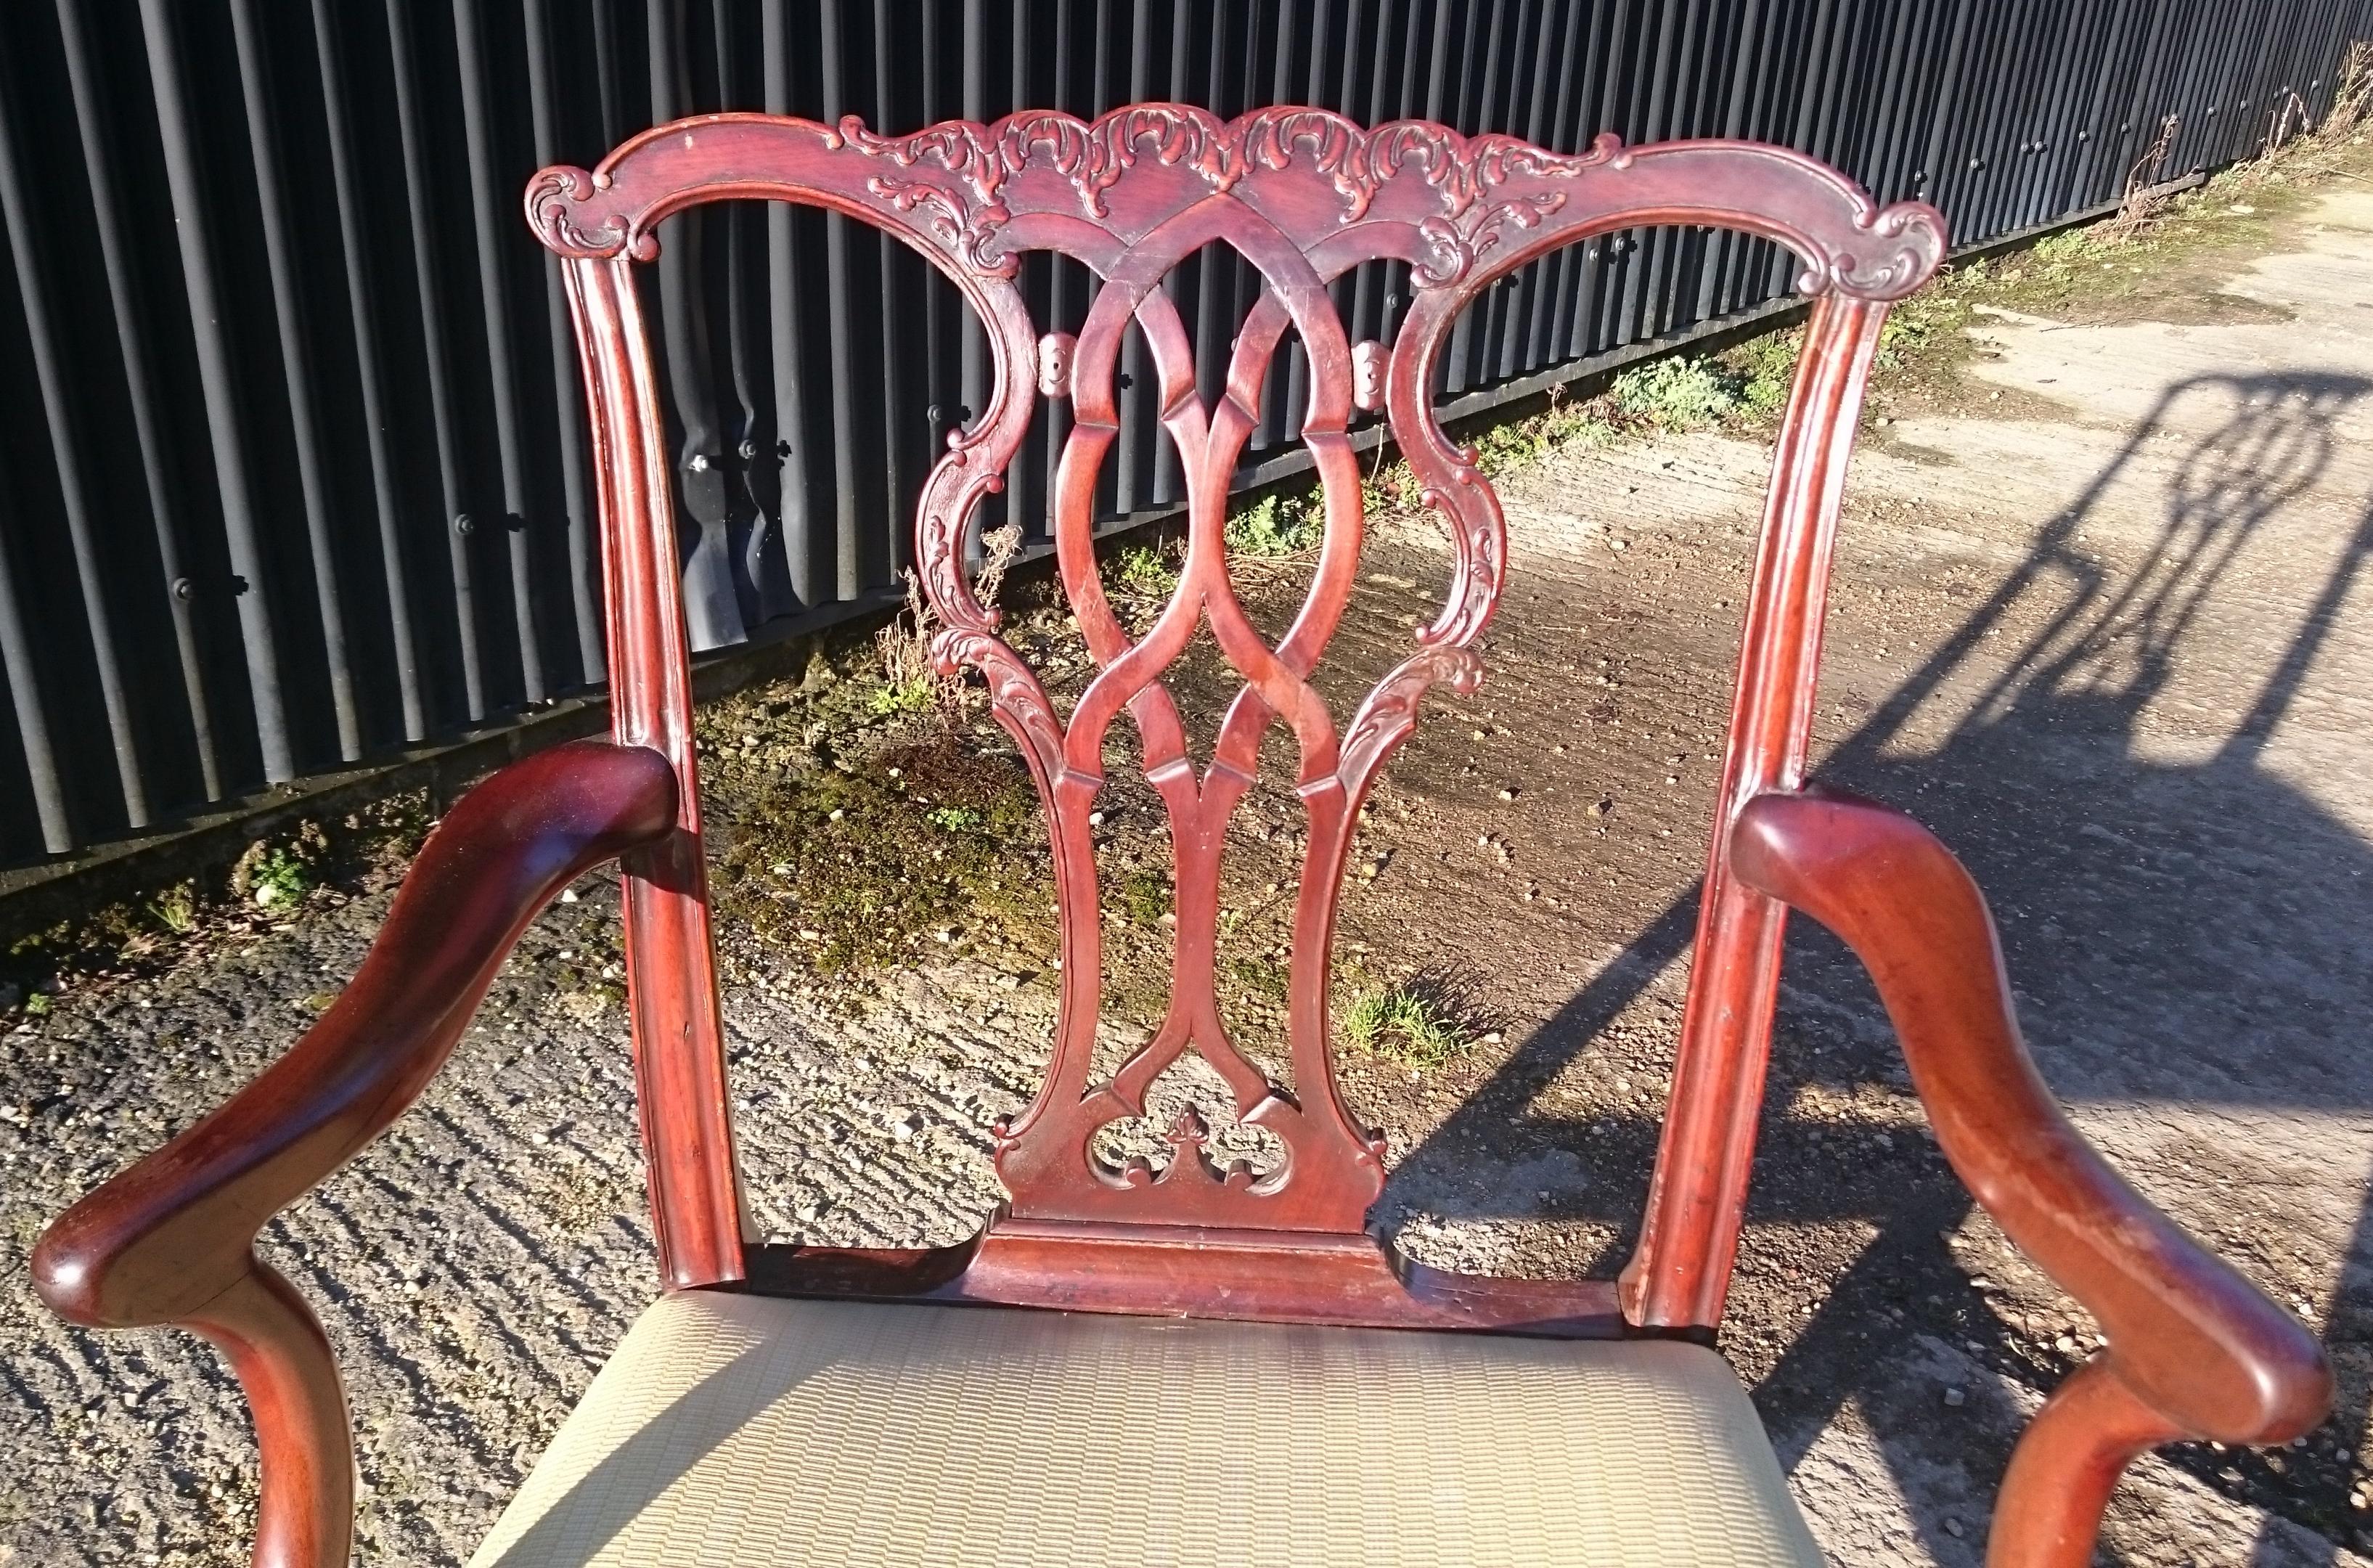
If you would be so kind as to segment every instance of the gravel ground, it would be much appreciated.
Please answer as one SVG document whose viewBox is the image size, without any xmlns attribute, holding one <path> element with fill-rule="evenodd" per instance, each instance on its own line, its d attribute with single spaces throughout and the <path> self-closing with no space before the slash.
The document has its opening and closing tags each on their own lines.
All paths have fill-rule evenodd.
<svg viewBox="0 0 2373 1568">
<path fill-rule="evenodd" d="M 2139 1466 L 2110 1521 L 2121 1563 L 2363 1563 L 2373 1279 L 2373 1081 L 2357 1025 L 2373 997 L 2360 934 L 2373 923 L 2373 633 L 2359 574 L 2373 530 L 2373 196 L 2332 194 L 2249 256 L 2201 263 L 2198 311 L 2095 325 L 1993 317 L 1974 389 L 1885 406 L 1849 502 L 1819 739 L 1826 774 L 1913 810 L 1960 850 L 1992 895 L 2038 1058 L 2081 1122 L 2144 1188 L 2318 1326 L 2342 1370 L 2342 1413 L 2300 1446 L 2271 1456 L 2181 1447 Z M 1534 1274 L 1612 1269 L 1633 1235 L 1669 1058 L 1763 451 L 1710 433 L 1552 457 L 1507 483 L 1515 566 L 1483 694 L 1436 707 L 1371 813 L 1342 932 L 1352 985 L 1416 977 L 1456 1000 L 1479 1043 L 1438 1070 L 1354 1055 L 1347 1092 L 1390 1135 L 1396 1171 L 1377 1220 L 1428 1261 Z M 393 1133 L 268 1230 L 265 1247 L 319 1305 L 349 1379 L 361 1442 L 363 1562 L 425 1565 L 462 1561 L 654 1286 L 617 990 L 615 891 L 591 877 L 534 927 L 448 1070 Z M 2001 1245 L 1935 1155 L 1867 983 L 1835 942 L 1804 926 L 1792 941 L 1759 1186 L 1723 1346 L 1748 1380 L 1818 1535 L 1841 1562 L 1976 1564 L 2009 1434 L 2091 1343 L 2091 1323 Z M 268 1061 L 354 968 L 388 895 L 325 890 L 279 921 L 217 925 L 154 975 L 73 990 L 9 1036 L 0 1060 L 0 1563 L 243 1562 L 253 1452 L 235 1391 L 205 1347 L 172 1333 L 90 1336 L 57 1325 L 25 1289 L 22 1258 L 47 1216 Z M 824 977 L 783 948 L 730 932 L 727 999 L 743 1162 L 759 1220 L 777 1236 L 915 1245 L 964 1235 L 993 1202 L 985 1128 L 1023 1103 L 1043 1059 L 1054 1006 L 1044 928 L 967 919 L 923 936 L 923 960 L 871 979 Z M 1418 532 L 1383 529 L 1341 645 L 1345 681 L 1379 670 L 1442 577 L 1440 553 Z M 1292 823 L 1275 790 L 1255 796 L 1231 863 L 1243 953 L 1261 954 Z M 743 729 L 771 722 L 764 692 L 712 720 L 721 811 L 731 824 Z M 1115 802 L 1113 852 L 1143 848 L 1142 800 Z M 1268 1018 L 1248 1003 L 1237 1018 L 1257 1049 Z M 1116 1038 L 1140 1002 L 1116 982 Z M 753 733 L 752 770 L 781 738 Z"/>
</svg>

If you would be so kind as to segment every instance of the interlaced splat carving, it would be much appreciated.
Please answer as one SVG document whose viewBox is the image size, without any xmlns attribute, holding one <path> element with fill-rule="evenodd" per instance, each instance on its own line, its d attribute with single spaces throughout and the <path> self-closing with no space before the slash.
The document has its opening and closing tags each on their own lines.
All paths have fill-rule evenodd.
<svg viewBox="0 0 2373 1568">
<path fill-rule="evenodd" d="M 1690 142 L 1631 151 L 1604 137 L 1578 156 L 1408 121 L 1367 130 L 1323 110 L 1275 107 L 1226 123 L 1192 107 L 1149 103 L 1086 122 L 1047 111 L 889 137 L 861 125 L 731 115 L 679 123 L 626 144 L 596 172 L 548 170 L 528 191 L 528 218 L 552 250 L 579 258 L 651 256 L 657 222 L 692 201 L 743 196 L 797 199 L 846 212 L 894 233 L 938 264 L 970 300 L 988 336 L 997 381 L 986 416 L 952 439 L 919 498 L 916 556 L 925 591 L 944 625 L 934 658 L 983 673 L 999 720 L 1018 742 L 1046 806 L 1062 919 L 1064 993 L 1049 1072 L 1036 1101 L 998 1136 L 998 1163 L 1018 1220 L 1356 1233 L 1384 1181 L 1381 1144 L 1347 1115 L 1329 1064 L 1326 989 L 1338 895 L 1360 804 L 1433 685 L 1473 690 L 1481 670 L 1471 648 L 1501 594 L 1506 555 L 1501 509 L 1468 452 L 1449 442 L 1429 407 L 1434 359 L 1458 312 L 1489 282 L 1551 247 L 1609 229 L 1657 223 L 1724 223 L 1786 242 L 1806 259 L 1806 288 L 1872 301 L 1897 297 L 1925 276 L 1943 250 L 1941 225 L 1917 205 L 1880 210 L 1829 170 L 1780 149 Z M 1293 735 L 1309 843 L 1295 908 L 1287 1010 L 1292 1091 L 1272 1082 L 1227 1037 L 1214 991 L 1221 859 L 1227 822 L 1254 780 L 1263 734 L 1275 723 Z M 1092 1081 L 1102 961 L 1091 825 L 1109 728 L 1125 709 L 1140 735 L 1143 770 L 1169 814 L 1176 884 L 1173 987 L 1163 1025 L 1105 1080 Z M 1357 407 L 1380 408 L 1453 547 L 1455 569 L 1438 617 L 1340 726 L 1309 684 L 1353 585 L 1364 521 L 1348 426 Z M 1070 396 L 1075 418 L 1053 486 L 1058 566 L 1097 673 L 1067 717 L 970 591 L 960 551 L 971 513 L 1000 483 L 1040 394 Z M 1224 499 L 1278 346 L 1291 329 L 1308 352 L 1311 390 L 1301 429 L 1325 492 L 1325 539 L 1304 603 L 1274 647 L 1256 631 L 1232 589 L 1224 541 Z M 1163 425 L 1179 457 L 1187 492 L 1187 552 L 1177 590 L 1151 626 L 1132 639 L 1105 601 L 1093 556 L 1096 474 L 1118 431 L 1114 371 L 1132 321 L 1151 346 Z M 1098 1129 L 1144 1115 L 1147 1085 L 1192 1050 L 1221 1075 L 1241 1120 L 1276 1134 L 1285 1158 L 1262 1175 L 1216 1172 L 1185 1120 L 1162 1174 L 1098 1158 Z M 1189 339 L 1160 283 L 1182 259 L 1212 241 L 1231 245 L 1257 268 L 1265 285 L 1236 337 L 1217 402 L 1201 402 Z M 1207 761 L 1192 757 L 1163 675 L 1205 626 L 1242 682 Z M 1334 310 L 1327 284 L 1354 264 L 1381 258 L 1410 266 L 1414 298 L 1393 342 L 1352 346 Z M 1103 280 L 1076 339 L 1038 329 L 1012 282 L 1022 254 L 1035 248 L 1074 256 Z"/>
</svg>

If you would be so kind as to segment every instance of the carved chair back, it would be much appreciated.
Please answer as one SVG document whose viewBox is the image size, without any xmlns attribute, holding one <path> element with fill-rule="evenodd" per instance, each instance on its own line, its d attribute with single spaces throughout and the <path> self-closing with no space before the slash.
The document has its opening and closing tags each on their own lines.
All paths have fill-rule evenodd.
<svg viewBox="0 0 2373 1568">
<path fill-rule="evenodd" d="M 1367 130 L 1323 110 L 1273 107 L 1225 123 L 1194 107 L 1146 103 L 1085 122 L 1054 111 L 937 125 L 906 137 L 763 115 L 716 115 L 657 127 L 619 147 L 596 171 L 545 170 L 527 193 L 529 222 L 563 263 L 587 368 L 602 520 L 615 737 L 670 757 L 683 784 L 677 832 L 626 860 L 625 933 L 643 1112 L 664 1275 L 676 1287 L 743 1278 L 749 1264 L 724 1085 L 664 425 L 632 264 L 657 255 L 659 222 L 696 203 L 749 197 L 815 205 L 878 227 L 915 249 L 961 289 L 986 334 L 995 392 L 971 427 L 954 433 L 921 490 L 913 560 L 938 621 L 937 661 L 977 670 L 1035 778 L 1049 826 L 1061 919 L 1061 1005 L 1050 1066 L 1034 1105 L 997 1136 L 1011 1225 L 1130 1235 L 1357 1236 L 1385 1179 L 1382 1142 L 1346 1113 L 1330 1064 L 1327 981 L 1338 894 L 1361 803 L 1435 684 L 1471 692 L 1483 674 L 1474 645 L 1500 598 L 1508 555 L 1502 510 L 1474 456 L 1447 439 L 1431 404 L 1437 360 L 1460 312 L 1497 278 L 1556 247 L 1634 226 L 1720 225 L 1777 240 L 1799 254 L 1811 310 L 1766 504 L 1715 825 L 1758 792 L 1797 784 L 1807 740 L 1831 535 L 1861 393 L 1888 304 L 1923 283 L 1944 254 L 1942 219 L 1917 203 L 1880 209 L 1833 170 L 1781 148 L 1711 140 L 1625 149 L 1605 137 L 1577 156 L 1409 121 Z M 1735 878 L 1713 833 L 1675 1082 L 1640 1251 L 1625 1279 L 1623 1316 L 1635 1325 L 1711 1325 L 1718 1317 L 1739 1223 L 1774 996 L 1783 907 Z M 1291 1085 L 1277 1084 L 1228 1039 L 1214 990 L 1220 859 L 1226 824 L 1253 780 L 1265 731 L 1280 723 L 1292 736 L 1309 848 L 1294 908 L 1287 1013 Z M 1168 1015 L 1152 1039 L 1099 1081 L 1093 1064 L 1102 963 L 1091 815 L 1105 780 L 1105 734 L 1125 708 L 1140 734 L 1145 775 L 1165 805 L 1175 853 L 1176 924 Z M 1362 496 L 1350 430 L 1359 410 L 1380 411 L 1455 554 L 1447 603 L 1349 715 L 1329 712 L 1310 679 L 1344 613 L 1362 544 Z M 1059 577 L 1097 670 L 1066 716 L 974 594 L 962 564 L 967 527 L 1021 445 L 1041 396 L 1072 405 L 1050 499 Z M 1304 603 L 1274 645 L 1255 630 L 1231 584 L 1224 502 L 1287 332 L 1307 351 L 1309 391 L 1299 426 L 1323 488 L 1325 537 Z M 1116 368 L 1132 321 L 1146 343 L 1187 499 L 1179 586 L 1147 631 L 1131 638 L 1106 602 L 1093 558 L 1096 478 L 1119 428 Z M 1148 1084 L 1189 1048 L 1224 1077 L 1241 1117 L 1277 1135 L 1284 1161 L 1257 1178 L 1182 1150 L 1156 1178 L 1099 1159 L 1097 1129 L 1142 1112 Z M 1262 287 L 1230 350 L 1218 399 L 1202 401 L 1193 347 L 1162 281 L 1184 258 L 1217 240 L 1250 261 Z M 1204 625 L 1242 682 L 1207 760 L 1195 759 L 1162 675 Z M 1350 341 L 1328 286 L 1356 264 L 1388 258 L 1410 268 L 1411 301 L 1390 344 Z M 1101 280 L 1075 340 L 1034 325 L 1015 276 L 1028 251 L 1074 257 Z"/>
</svg>

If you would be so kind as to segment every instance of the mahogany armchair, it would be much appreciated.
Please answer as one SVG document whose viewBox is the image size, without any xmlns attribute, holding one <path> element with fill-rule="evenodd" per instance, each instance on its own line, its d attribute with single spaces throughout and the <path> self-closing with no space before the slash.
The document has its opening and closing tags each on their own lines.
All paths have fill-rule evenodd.
<svg viewBox="0 0 2373 1568">
<path fill-rule="evenodd" d="M 251 1246 L 260 1226 L 390 1124 L 436 1073 L 524 923 L 573 875 L 620 857 L 634 1047 L 663 1294 L 627 1336 L 480 1552 L 481 1564 L 1032 1562 L 1813 1563 L 1819 1559 L 1742 1389 L 1713 1351 L 1744 1204 L 1788 907 L 1835 929 L 1874 974 L 1946 1157 L 2011 1237 L 2097 1316 L 2109 1346 L 2051 1398 L 2015 1452 L 1990 1542 L 2003 1568 L 2083 1564 L 2119 1471 L 2145 1446 L 2187 1435 L 2273 1444 L 2320 1419 L 2330 1379 L 2313 1338 L 2112 1175 L 2054 1106 L 2021 1045 L 1985 903 L 1950 853 L 1904 815 L 1803 781 L 1830 547 L 1859 403 L 1888 306 L 1929 277 L 1946 243 L 1939 215 L 1917 203 L 1880 209 L 1831 170 L 1777 147 L 1709 141 L 1562 154 L 1413 122 L 1365 130 L 1321 110 L 1269 108 L 1225 123 L 1195 108 L 1148 103 L 1087 123 L 1048 111 L 882 137 L 858 124 L 724 114 L 656 127 L 592 171 L 548 169 L 526 193 L 530 226 L 564 262 L 586 367 L 604 536 L 614 742 L 569 744 L 504 768 L 457 806 L 425 847 L 358 977 L 297 1047 L 222 1108 L 71 1209 L 36 1252 L 41 1294 L 80 1323 L 191 1327 L 228 1352 L 252 1404 L 263 1464 L 259 1564 L 340 1564 L 351 1539 L 352 1454 L 340 1377 L 311 1311 Z M 1341 1104 L 1331 1066 L 1327 981 L 1336 895 L 1361 802 L 1435 683 L 1470 691 L 1506 560 L 1499 504 L 1429 408 L 1434 360 L 1463 306 L 1519 263 L 1588 236 L 1647 224 L 1726 225 L 1800 254 L 1811 309 L 1762 524 L 1668 1117 L 1637 1253 L 1619 1281 L 1524 1281 L 1443 1273 L 1397 1257 L 1365 1228 L 1385 1178 L 1384 1147 Z M 979 670 L 1044 801 L 1062 914 L 1061 1015 L 1036 1101 L 995 1137 L 1007 1204 L 964 1246 L 870 1252 L 762 1244 L 745 1222 L 726 1094 L 663 421 L 632 266 L 655 255 L 660 218 L 728 197 L 812 203 L 888 230 L 945 273 L 984 324 L 997 379 L 991 408 L 951 442 L 923 489 L 914 546 L 944 667 Z M 1272 723 L 1292 731 L 1309 835 L 1289 974 L 1290 1085 L 1239 1054 L 1220 1024 L 1213 952 L 1222 832 Z M 1109 726 L 1127 708 L 1173 827 L 1176 925 L 1168 1023 L 1105 1079 L 1092 1065 L 1102 961 L 1091 829 Z M 1308 683 L 1352 588 L 1364 520 L 1349 429 L 1356 407 L 1381 410 L 1455 552 L 1448 603 L 1355 711 L 1338 721 Z M 1099 672 L 1066 717 L 976 600 L 960 562 L 969 516 L 1018 448 L 1039 395 L 1072 404 L 1053 501 L 1060 579 Z M 1231 588 L 1223 504 L 1273 353 L 1290 327 L 1312 368 L 1302 430 L 1324 486 L 1326 535 L 1306 603 L 1274 647 L 1256 633 Z M 1144 333 L 1189 498 L 1186 568 L 1166 610 L 1132 640 L 1099 589 L 1092 516 L 1097 472 L 1116 434 L 1115 359 L 1130 321 Z M 1266 1175 L 1215 1167 L 1186 1128 L 1166 1164 L 1112 1165 L 1095 1140 L 1191 1048 L 1285 1152 Z M 1246 255 L 1265 280 L 1209 407 L 1163 275 L 1214 240 Z M 1199 766 L 1160 676 L 1204 622 L 1245 684 Z M 1376 257 L 1409 264 L 1414 298 L 1391 345 L 1348 342 L 1328 281 Z M 1074 256 L 1103 280 L 1076 340 L 1034 328 L 1013 278 L 1028 250 Z"/>
</svg>

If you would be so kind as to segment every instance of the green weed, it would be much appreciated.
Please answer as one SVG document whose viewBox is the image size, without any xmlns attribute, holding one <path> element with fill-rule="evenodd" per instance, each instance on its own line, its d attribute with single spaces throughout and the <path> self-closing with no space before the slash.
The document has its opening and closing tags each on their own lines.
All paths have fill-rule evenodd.
<svg viewBox="0 0 2373 1568">
<path fill-rule="evenodd" d="M 250 895 L 259 908 L 284 908 L 298 903 L 313 884 L 312 868 L 304 860 L 285 848 L 272 848 L 257 860 L 249 872 Z"/>
<path fill-rule="evenodd" d="M 1136 597 L 1166 598 L 1176 589 L 1179 578 L 1179 566 L 1172 550 L 1161 544 L 1138 544 L 1123 548 L 1113 559 L 1113 569 L 1120 590 Z"/>
<path fill-rule="evenodd" d="M 1341 1027 L 1345 1038 L 1356 1049 L 1412 1071 L 1436 1071 L 1472 1047 L 1472 1035 L 1446 1001 L 1431 988 L 1404 982 L 1391 987 L 1374 987 L 1360 992 L 1344 1013 Z"/>
<path fill-rule="evenodd" d="M 867 698 L 868 710 L 876 718 L 890 718 L 925 713 L 934 708 L 939 699 L 933 676 L 920 673 L 895 685 L 886 680 L 877 685 Z"/>
<path fill-rule="evenodd" d="M 1619 372 L 1612 384 L 1611 396 L 1616 408 L 1623 414 L 1671 433 L 1701 429 L 1719 423 L 1738 410 L 1741 401 L 1741 380 L 1713 360 L 1672 356 Z"/>
<path fill-rule="evenodd" d="M 1225 540 L 1231 551 L 1248 556 L 1274 558 L 1294 556 L 1317 547 L 1324 538 L 1324 502 L 1316 493 L 1288 500 L 1272 492 L 1239 509 L 1226 521 Z"/>
<path fill-rule="evenodd" d="M 148 905 L 148 912 L 160 927 L 175 935 L 188 934 L 197 925 L 197 903 L 194 883 L 184 882 L 172 886 Z"/>
</svg>

